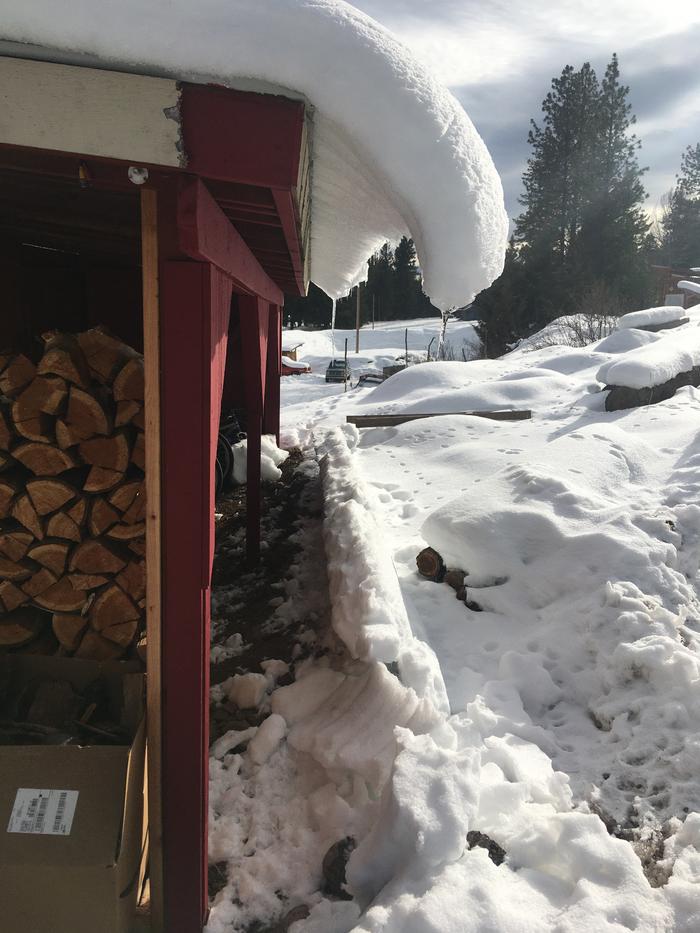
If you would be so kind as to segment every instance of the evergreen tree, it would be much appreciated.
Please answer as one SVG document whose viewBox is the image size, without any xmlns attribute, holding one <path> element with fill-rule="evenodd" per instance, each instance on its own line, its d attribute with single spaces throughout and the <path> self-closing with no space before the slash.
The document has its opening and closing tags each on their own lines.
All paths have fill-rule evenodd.
<svg viewBox="0 0 700 933">
<path fill-rule="evenodd" d="M 694 147 L 688 146 L 682 157 L 680 174 L 675 187 L 670 194 L 668 207 L 662 220 L 662 229 L 660 258 L 670 265 L 682 268 L 700 265 L 700 142 Z"/>
<path fill-rule="evenodd" d="M 606 70 L 599 94 L 596 131 L 596 144 L 592 154 L 592 184 L 582 221 L 574 261 L 578 278 L 584 289 L 602 286 L 612 294 L 617 294 L 622 302 L 635 304 L 644 299 L 644 290 L 648 287 L 645 243 L 650 224 L 641 206 L 646 194 L 641 179 L 644 170 L 639 167 L 637 158 L 640 142 L 630 129 L 636 121 L 628 101 L 629 87 L 620 84 L 618 57 L 614 55 Z"/>
<path fill-rule="evenodd" d="M 565 266 L 579 232 L 584 208 L 593 184 L 593 165 L 597 139 L 597 119 L 600 90 L 594 70 L 587 62 L 577 73 L 572 66 L 566 66 L 559 78 L 553 79 L 551 89 L 542 103 L 544 117 L 541 126 L 532 121 L 527 141 L 533 150 L 523 177 L 525 193 L 519 202 L 526 208 L 516 221 L 516 241 L 527 245 L 536 252 L 550 252 L 556 265 Z"/>
<path fill-rule="evenodd" d="M 580 310 L 583 295 L 606 294 L 612 304 L 626 311 L 643 303 L 650 283 L 645 266 L 645 248 L 648 224 L 641 207 L 645 194 L 641 181 L 643 171 L 637 162 L 638 141 L 630 130 L 635 121 L 628 100 L 629 88 L 621 84 L 617 57 L 613 56 L 601 83 L 588 62 L 578 71 L 566 65 L 543 101 L 541 124 L 532 120 L 528 139 L 532 152 L 523 175 L 524 194 L 520 201 L 524 209 L 515 222 L 515 234 L 502 276 L 474 300 L 481 313 L 482 333 L 490 355 L 497 355 L 504 347 L 558 316 Z M 496 309 L 509 320 L 496 320 Z"/>
<path fill-rule="evenodd" d="M 417 256 L 413 240 L 403 236 L 394 253 L 394 296 L 393 319 L 411 319 L 424 316 L 429 313 L 429 301 L 423 292 L 417 261 Z"/>
<path fill-rule="evenodd" d="M 368 264 L 367 294 L 368 302 L 369 320 L 371 320 L 372 308 L 372 302 L 374 302 L 374 312 L 376 320 L 389 319 L 393 313 L 394 303 L 394 254 L 389 244 L 385 243 L 377 253 L 370 257 Z"/>
<path fill-rule="evenodd" d="M 286 294 L 283 312 L 284 327 L 291 327 L 300 326 L 326 328 L 331 327 L 332 299 L 313 283 L 310 283 L 307 297 L 302 298 Z"/>
</svg>

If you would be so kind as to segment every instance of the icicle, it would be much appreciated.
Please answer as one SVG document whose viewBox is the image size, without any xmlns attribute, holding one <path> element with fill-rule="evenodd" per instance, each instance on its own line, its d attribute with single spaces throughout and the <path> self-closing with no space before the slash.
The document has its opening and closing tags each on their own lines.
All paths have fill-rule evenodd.
<svg viewBox="0 0 700 933">
<path fill-rule="evenodd" d="M 445 356 L 445 336 L 448 322 L 455 308 L 449 308 L 451 309 L 441 311 L 441 326 L 439 336 L 437 355 L 437 360 L 444 360 Z"/>
<path fill-rule="evenodd" d="M 335 332 L 336 310 L 336 298 L 332 298 L 332 303 L 331 330 L 330 334 L 331 344 L 331 358 L 334 359 L 335 357 Z"/>
</svg>

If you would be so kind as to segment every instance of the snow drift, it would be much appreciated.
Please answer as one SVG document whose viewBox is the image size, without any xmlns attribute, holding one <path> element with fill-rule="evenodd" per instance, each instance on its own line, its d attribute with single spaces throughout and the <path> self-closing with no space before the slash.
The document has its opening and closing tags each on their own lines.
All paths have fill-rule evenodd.
<svg viewBox="0 0 700 933">
<path fill-rule="evenodd" d="M 82 0 L 65 0 L 58 17 L 52 0 L 19 5 L 11 0 L 0 0 L 0 40 L 33 44 L 41 49 L 6 46 L 7 53 L 115 68 L 305 97 L 313 107 L 313 146 L 311 278 L 334 297 L 342 294 L 364 274 L 366 258 L 385 241 L 410 232 L 416 242 L 427 291 L 439 307 L 466 303 L 501 273 L 508 225 L 500 180 L 485 146 L 460 104 L 383 27 L 341 0 L 204 0 L 198 3 L 124 0 L 118 4 L 103 2 L 86 7 Z"/>
</svg>

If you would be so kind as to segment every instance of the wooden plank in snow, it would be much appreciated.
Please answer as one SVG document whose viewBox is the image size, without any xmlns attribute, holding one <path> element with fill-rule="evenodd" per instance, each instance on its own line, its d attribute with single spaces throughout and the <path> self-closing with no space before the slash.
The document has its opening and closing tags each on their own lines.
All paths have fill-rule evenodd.
<svg viewBox="0 0 700 933">
<path fill-rule="evenodd" d="M 479 417 L 497 421 L 518 421 L 531 419 L 532 415 L 531 410 L 495 410 L 491 411 L 484 410 L 480 411 L 465 411 L 434 413 L 383 415 L 348 415 L 346 419 L 348 423 L 353 424 L 359 428 L 385 427 L 398 425 L 412 421 L 448 415 L 469 416 Z"/>
</svg>

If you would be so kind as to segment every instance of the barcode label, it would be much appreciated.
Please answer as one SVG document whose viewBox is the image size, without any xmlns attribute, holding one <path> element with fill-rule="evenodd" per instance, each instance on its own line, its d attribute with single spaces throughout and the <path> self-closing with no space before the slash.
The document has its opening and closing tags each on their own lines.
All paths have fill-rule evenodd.
<svg viewBox="0 0 700 933">
<path fill-rule="evenodd" d="M 19 788 L 17 792 L 9 822 L 7 833 L 21 833 L 62 835 L 66 836 L 70 834 L 79 794 L 79 791 L 47 789 L 37 789 Z"/>
</svg>

